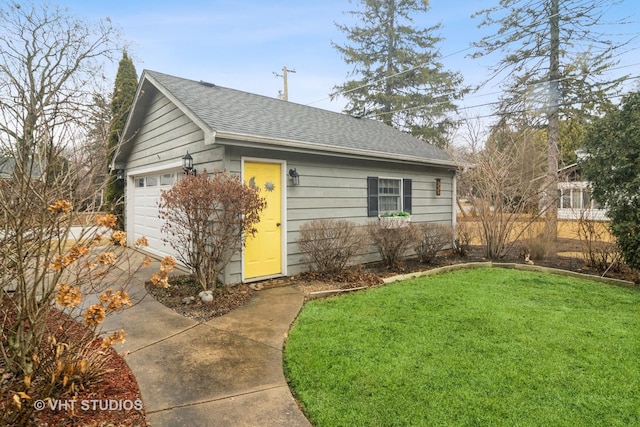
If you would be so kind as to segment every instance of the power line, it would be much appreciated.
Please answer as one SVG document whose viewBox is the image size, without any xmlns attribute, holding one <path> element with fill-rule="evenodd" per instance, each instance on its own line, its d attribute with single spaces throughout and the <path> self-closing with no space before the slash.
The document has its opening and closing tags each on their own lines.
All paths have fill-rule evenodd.
<svg viewBox="0 0 640 427">
<path fill-rule="evenodd" d="M 411 111 L 417 110 L 423 108 L 430 106 L 435 106 L 442 105 L 450 101 L 444 101 L 439 103 L 429 104 L 425 104 L 421 105 L 387 112 L 375 113 L 375 116 L 381 116 L 385 115 Z M 458 107 L 458 110 L 466 110 L 475 108 L 486 107 L 494 105 L 499 105 L 501 101 L 494 101 L 486 103 L 469 106 Z M 613 83 L 617 81 L 621 82 L 640 78 L 640 74 L 636 76 L 631 76 L 624 78 L 612 80 L 605 82 L 601 83 L 604 84 Z M 571 77 L 567 77 L 556 80 L 559 81 L 568 79 Z M 499 114 L 493 114 L 484 117 L 489 117 L 495 115 L 501 115 Z M 618 96 L 613 96 L 610 98 L 616 98 L 624 95 Z M 503 92 L 495 92 L 492 94 L 499 94 Z M 520 112 L 527 112 L 527 110 L 524 110 Z M 480 96 L 489 96 L 487 94 Z M 366 117 L 371 117 L 371 114 Z M 640 65 L 639 63 L 633 65 Z M 536 109 L 530 111 L 536 111 Z"/>
<path fill-rule="evenodd" d="M 323 101 L 331 99 L 335 96 L 340 94 L 344 95 L 379 83 L 387 80 L 413 71 L 429 65 L 429 63 L 425 62 L 413 67 L 398 72 L 388 76 L 385 76 L 371 82 L 367 83 L 346 91 L 336 91 L 332 93 L 327 97 L 305 104 L 310 106 Z M 540 22 L 531 22 L 529 25 L 515 29 L 511 32 L 501 34 L 497 34 L 483 38 L 482 41 L 490 41 L 493 39 L 503 38 L 502 39 L 510 37 L 512 35 L 533 29 L 540 26 Z M 476 46 L 471 46 L 439 57 L 439 59 L 445 59 L 478 47 Z M 553 17 L 551 14 L 548 18 Z M 612 70 L 617 68 L 611 68 Z"/>
<path fill-rule="evenodd" d="M 339 94 L 343 95 L 349 93 L 362 89 L 401 75 L 420 69 L 429 65 L 429 62 L 425 62 L 418 65 L 381 78 L 346 91 L 337 91 L 332 93 L 327 97 L 305 104 L 309 106 L 330 99 Z M 538 26 L 540 24 L 535 22 L 527 26 L 515 29 L 510 33 L 502 34 L 498 34 L 484 38 L 482 40 L 488 40 L 509 37 L 514 34 L 531 29 Z M 454 56 L 472 49 L 476 49 L 476 46 L 469 46 L 465 48 L 439 57 L 439 59 L 445 59 Z"/>
<path fill-rule="evenodd" d="M 497 95 L 504 93 L 506 91 L 494 91 L 476 95 L 470 95 L 464 99 L 471 99 L 484 97 L 488 96 Z M 621 66 L 613 67 L 607 69 L 608 71 L 612 71 L 631 67 L 640 66 L 640 62 L 638 63 L 630 64 Z M 556 80 L 559 82 L 570 78 L 572 77 L 565 77 Z M 604 84 L 613 82 L 616 80 L 612 80 L 614 81 L 603 82 Z M 551 81 L 547 80 L 541 83 Z M 625 81 L 626 79 L 621 80 Z"/>
<path fill-rule="evenodd" d="M 474 119 L 488 118 L 493 117 L 501 117 L 512 114 L 531 113 L 545 111 L 547 107 L 538 107 L 531 109 L 523 109 L 507 112 L 496 112 L 478 116 L 474 116 Z M 558 104 L 558 107 L 565 107 L 574 105 L 578 102 L 570 102 Z M 625 97 L 623 93 L 619 95 L 613 95 L 606 98 L 609 100 Z M 596 101 L 595 99 L 591 99 L 586 101 L 580 101 L 583 102 L 587 102 Z M 463 109 L 468 109 L 466 108 L 460 108 Z M 490 103 L 486 105 L 490 105 Z"/>
</svg>

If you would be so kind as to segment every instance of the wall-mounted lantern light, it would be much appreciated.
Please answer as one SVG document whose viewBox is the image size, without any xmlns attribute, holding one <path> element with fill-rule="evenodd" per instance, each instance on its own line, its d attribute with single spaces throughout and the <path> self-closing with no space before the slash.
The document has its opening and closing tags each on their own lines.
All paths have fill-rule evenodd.
<svg viewBox="0 0 640 427">
<path fill-rule="evenodd" d="M 300 181 L 299 180 L 299 175 L 295 168 L 289 170 L 289 175 L 291 179 L 292 183 L 292 185 L 296 186 L 299 185 Z"/>
<path fill-rule="evenodd" d="M 191 155 L 190 155 L 187 150 L 187 154 L 182 158 L 183 171 L 184 169 L 185 174 L 192 174 L 195 176 L 197 172 L 195 168 L 194 170 L 193 163 L 193 159 Z"/>
<path fill-rule="evenodd" d="M 441 194 L 441 180 L 440 178 L 436 178 L 436 184 L 435 191 L 437 196 L 440 196 Z"/>
<path fill-rule="evenodd" d="M 124 169 L 116 169 L 116 179 L 119 180 L 124 180 L 125 175 L 124 174 Z"/>
</svg>

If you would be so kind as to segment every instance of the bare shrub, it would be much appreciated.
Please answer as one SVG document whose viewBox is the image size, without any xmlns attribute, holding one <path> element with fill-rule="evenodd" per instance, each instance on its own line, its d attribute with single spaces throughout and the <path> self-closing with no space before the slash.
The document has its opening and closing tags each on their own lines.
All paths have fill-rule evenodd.
<svg viewBox="0 0 640 427">
<path fill-rule="evenodd" d="M 417 228 L 414 223 L 406 223 L 400 226 L 392 222 L 378 220 L 370 222 L 367 226 L 367 230 L 373 244 L 377 249 L 383 263 L 390 268 L 398 268 L 402 266 L 402 260 L 405 256 L 408 250 L 415 247 L 420 238 Z"/>
<path fill-rule="evenodd" d="M 519 223 L 524 220 L 533 222 L 551 207 L 540 203 L 548 192 L 555 189 L 547 189 L 537 178 L 543 174 L 546 160 L 544 148 L 526 129 L 515 129 L 503 123 L 495 127 L 483 147 L 477 140 L 466 151 L 457 152 L 459 163 L 471 165 L 459 176 L 459 196 L 468 200 L 472 206 L 472 213 L 481 223 L 480 236 L 485 248 L 485 257 L 492 259 L 502 258 L 508 251 L 509 247 L 519 236 L 513 238 L 519 228 Z"/>
<path fill-rule="evenodd" d="M 453 231 L 452 226 L 441 224 L 425 222 L 416 224 L 418 235 L 418 242 L 414 249 L 420 261 L 424 263 L 430 263 L 435 259 L 437 252 L 443 249 L 453 241 Z"/>
<path fill-rule="evenodd" d="M 76 338 L 76 342 L 69 338 L 62 328 L 70 328 L 78 330 L 80 325 L 73 325 L 72 319 L 62 321 L 58 331 L 54 331 L 43 344 L 38 362 L 42 378 L 46 378 L 48 382 L 45 386 L 50 389 L 43 396 L 53 395 L 54 393 L 72 395 L 78 391 L 83 390 L 100 381 L 103 376 L 108 374 L 107 364 L 113 355 L 111 349 L 101 345 L 100 342 L 90 330 L 82 331 L 78 334 L 82 338 Z"/>
<path fill-rule="evenodd" d="M 197 175 L 189 175 L 177 182 L 170 190 L 162 192 L 159 208 L 159 217 L 165 221 L 161 230 L 168 236 L 162 239 L 175 250 L 180 261 L 192 269 L 198 282 L 204 290 L 216 287 L 218 276 L 234 255 L 241 250 L 247 237 L 254 236 L 257 231 L 254 226 L 260 221 L 260 213 L 266 206 L 265 200 L 261 198 L 256 190 L 243 183 L 238 175 L 232 175 L 227 172 L 215 171 L 211 176 L 205 171 Z"/>
<path fill-rule="evenodd" d="M 533 238 L 529 239 L 523 241 L 523 250 L 525 254 L 525 258 L 533 260 L 542 260 L 550 253 L 552 244 L 551 240 L 543 234 L 539 234 Z"/>
<path fill-rule="evenodd" d="M 467 256 L 469 251 L 475 234 L 473 226 L 469 222 L 465 221 L 461 221 L 456 223 L 455 238 L 453 248 L 455 253 L 460 256 Z"/>
<path fill-rule="evenodd" d="M 324 274 L 333 274 L 342 270 L 357 257 L 361 255 L 368 245 L 367 234 L 363 228 L 347 220 L 323 219 L 306 222 L 300 228 L 300 236 L 297 241 L 300 248 L 306 255 L 304 260 L 310 263 L 313 269 Z"/>
<path fill-rule="evenodd" d="M 534 224 L 529 224 L 523 232 L 525 237 L 519 241 L 521 255 L 523 256 L 525 260 L 541 260 L 543 259 L 553 252 L 555 245 L 551 236 L 546 231 L 548 227 L 544 227 L 542 231 L 539 231 L 539 228 L 534 227 Z"/>
<path fill-rule="evenodd" d="M 600 220 L 599 222 L 588 218 L 586 214 L 582 213 L 578 221 L 578 237 L 581 243 L 583 258 L 587 266 L 591 267 L 603 272 L 611 269 L 615 269 L 619 267 L 620 253 L 615 241 L 609 241 L 612 237 Z"/>
<path fill-rule="evenodd" d="M 3 231 L 22 230 L 21 235 L 6 235 L 0 248 L 0 260 L 13 260 L 3 264 L 0 286 L 0 321 L 2 328 L 0 339 L 0 368 L 5 374 L 6 385 L 15 392 L 4 414 L 0 416 L 0 424 L 19 425 L 31 416 L 34 407 L 30 400 L 72 396 L 78 389 L 91 387 L 103 377 L 110 352 L 106 350 L 114 343 L 125 341 L 124 330 L 115 331 L 102 341 L 103 347 L 95 339 L 106 316 L 133 305 L 125 289 L 137 268 L 150 262 L 148 258 L 138 267 L 129 260 L 129 252 L 123 248 L 126 236 L 122 231 L 113 231 L 112 237 L 118 237 L 118 247 L 106 245 L 98 230 L 107 230 L 115 224 L 116 217 L 109 214 L 97 217 L 97 227 L 82 231 L 75 239 L 70 238 L 69 227 L 73 214 L 72 205 L 66 200 L 58 200 L 48 206 L 34 207 L 30 214 L 23 210 L 20 216 L 32 218 L 34 226 L 30 230 L 22 229 L 11 220 L 4 224 Z M 75 327 L 85 327 L 80 333 L 68 333 Z M 0 202 L 0 208 L 5 215 L 8 207 Z M 116 288 L 112 289 L 114 274 L 118 278 Z M 138 241 L 136 246 L 144 246 L 145 241 Z"/>
</svg>

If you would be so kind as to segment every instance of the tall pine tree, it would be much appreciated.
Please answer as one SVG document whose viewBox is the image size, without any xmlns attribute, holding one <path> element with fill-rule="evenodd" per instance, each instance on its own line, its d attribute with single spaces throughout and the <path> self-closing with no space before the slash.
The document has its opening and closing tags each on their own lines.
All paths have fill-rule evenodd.
<svg viewBox="0 0 640 427">
<path fill-rule="evenodd" d="M 606 10 L 621 1 L 582 0 L 500 0 L 497 6 L 480 11 L 474 15 L 483 17 L 479 27 L 495 27 L 494 35 L 487 36 L 473 45 L 479 49 L 473 54 L 474 58 L 495 53 L 502 55 L 492 68 L 492 79 L 504 75 L 503 86 L 506 95 L 502 96 L 498 112 L 504 120 L 521 120 L 522 116 L 537 112 L 542 126 L 546 129 L 547 143 L 546 194 L 544 204 L 547 215 L 548 232 L 554 240 L 556 236 L 557 210 L 556 203 L 560 132 L 561 119 L 577 118 L 583 121 L 590 111 L 596 114 L 609 103 L 608 99 L 624 78 L 611 79 L 605 74 L 616 62 L 614 54 L 625 44 L 613 42 L 604 31 Z"/>
<path fill-rule="evenodd" d="M 108 148 L 110 153 L 109 160 L 120 142 L 120 137 L 125 126 L 128 114 L 133 102 L 135 95 L 138 79 L 135 67 L 129 55 L 124 51 L 118 67 L 111 104 L 112 119 L 109 134 Z M 118 217 L 118 227 L 123 229 L 124 221 L 124 213 L 123 209 L 124 205 L 124 181 L 116 179 L 115 175 L 111 175 L 105 191 L 105 200 L 108 208 L 112 213 Z"/>
<path fill-rule="evenodd" d="M 345 34 L 349 42 L 345 45 L 333 44 L 347 64 L 353 64 L 352 79 L 335 87 L 333 97 L 342 96 L 349 100 L 345 113 L 372 117 L 396 128 L 442 147 L 447 144 L 447 135 L 456 125 L 449 113 L 456 111 L 454 100 L 460 98 L 463 92 L 461 74 L 444 70 L 437 44 L 442 40 L 433 34 L 441 28 L 439 24 L 428 27 L 424 26 L 429 5 L 428 0 L 359 0 L 362 10 L 347 12 L 357 18 L 359 23 L 353 26 L 335 24 Z M 414 24 L 419 19 L 420 26 Z"/>
</svg>

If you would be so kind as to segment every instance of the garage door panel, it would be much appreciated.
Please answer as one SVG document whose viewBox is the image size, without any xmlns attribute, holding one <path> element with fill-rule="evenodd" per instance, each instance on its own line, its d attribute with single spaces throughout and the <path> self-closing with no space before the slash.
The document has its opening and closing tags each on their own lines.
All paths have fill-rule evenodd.
<svg viewBox="0 0 640 427">
<path fill-rule="evenodd" d="M 158 215 L 158 209 L 151 208 L 145 207 L 141 207 L 140 206 L 138 215 L 139 221 L 146 221 L 150 219 L 157 219 Z"/>
<path fill-rule="evenodd" d="M 176 257 L 176 252 L 162 241 L 163 235 L 161 231 L 164 221 L 159 218 L 159 211 L 158 206 L 162 191 L 170 189 L 172 185 L 155 185 L 150 187 L 146 186 L 144 187 L 134 186 L 133 209 L 133 217 L 131 222 L 133 230 L 127 230 L 129 233 L 133 231 L 134 239 L 145 236 L 149 244 L 145 249 L 147 252 L 160 257 L 168 255 Z M 142 177 L 145 183 L 152 182 L 160 183 L 162 174 L 172 174 L 176 176 L 176 170 L 167 170 L 135 177 L 134 182 L 138 183 Z M 162 181 L 165 184 L 171 184 L 173 180 L 168 180 L 166 176 Z"/>
</svg>

